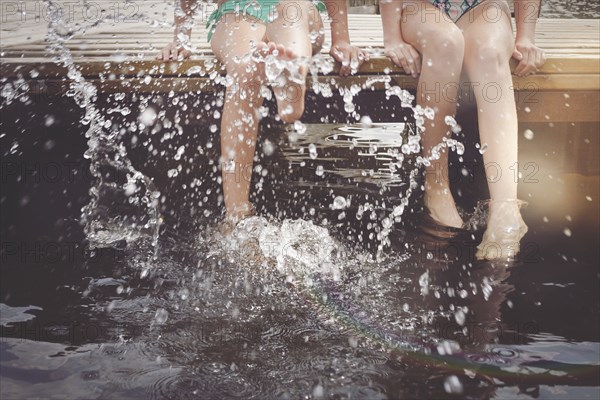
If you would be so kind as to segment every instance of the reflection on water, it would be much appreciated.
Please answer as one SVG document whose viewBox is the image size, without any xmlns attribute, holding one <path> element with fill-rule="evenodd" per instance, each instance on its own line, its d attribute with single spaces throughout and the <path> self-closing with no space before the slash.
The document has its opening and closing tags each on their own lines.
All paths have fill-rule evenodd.
<svg viewBox="0 0 600 400">
<path fill-rule="evenodd" d="M 499 395 L 498 389 L 517 388 L 530 397 L 552 385 L 584 387 L 598 386 L 598 344 L 540 332 L 544 323 L 521 315 L 516 322 L 502 321 L 502 307 L 518 308 L 518 296 L 511 296 L 515 289 L 506 266 L 483 264 L 471 267 L 423 262 L 415 257 L 397 257 L 379 265 L 347 256 L 341 279 L 296 269 L 309 275 L 290 279 L 278 269 L 244 263 L 229 263 L 230 258 L 200 255 L 190 243 L 183 243 L 172 252 L 188 251 L 186 262 L 177 262 L 167 254 L 160 257 L 162 275 L 141 283 L 132 278 L 96 279 L 74 290 L 84 296 L 69 306 L 79 308 L 91 300 L 83 320 L 59 326 L 33 322 L 3 330 L 2 351 L 3 398 L 58 392 L 65 384 L 72 399 L 91 393 L 93 398 L 193 398 L 201 394 L 207 398 L 297 398 L 303 396 L 348 396 L 361 398 L 444 397 L 451 393 L 482 397 Z M 424 270 L 429 272 L 428 292 L 425 296 L 417 283 Z M 36 330 L 58 343 L 49 343 L 31 335 Z M 76 336 L 82 342 L 75 346 L 66 344 Z M 308 248 L 315 245 L 300 241 L 297 246 Z M 532 290 L 531 285 L 521 284 L 519 290 Z M 589 387 L 586 393 L 592 396 L 598 391 Z M 168 319 L 155 311 L 163 310 Z"/>
</svg>

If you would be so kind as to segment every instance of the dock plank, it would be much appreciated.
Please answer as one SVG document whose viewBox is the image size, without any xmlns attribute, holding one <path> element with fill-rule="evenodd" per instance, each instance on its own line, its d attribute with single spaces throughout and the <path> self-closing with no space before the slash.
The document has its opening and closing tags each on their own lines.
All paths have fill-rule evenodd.
<svg viewBox="0 0 600 400">
<path fill-rule="evenodd" d="M 155 61 L 154 57 L 162 47 L 170 41 L 173 35 L 173 2 L 148 0 L 135 5 L 135 10 L 129 9 L 123 0 L 95 0 L 95 4 L 109 17 L 101 23 L 85 17 L 82 3 L 76 3 L 71 24 L 81 28 L 67 43 L 74 61 L 84 76 L 107 92 L 131 90 L 160 93 L 172 90 L 190 92 L 215 90 L 205 75 L 213 71 L 223 75 L 223 70 L 214 60 L 206 39 L 204 23 L 207 15 L 215 6 L 200 2 L 201 11 L 197 17 L 192 39 L 196 50 L 190 60 L 169 62 Z M 584 92 L 586 101 L 598 102 L 600 86 L 600 19 L 571 19 L 565 20 L 541 18 L 538 23 L 536 43 L 545 49 L 548 61 L 536 75 L 524 78 L 513 77 L 515 90 L 538 94 L 540 99 L 560 99 L 563 93 Z M 27 80 L 49 83 L 51 87 L 67 86 L 66 70 L 52 62 L 46 37 L 48 21 L 37 8 L 43 3 L 36 0 L 26 0 L 3 5 L 0 48 L 0 76 L 6 79 L 23 78 Z M 352 42 L 369 50 L 373 58 L 361 66 L 356 77 L 335 78 L 340 85 L 362 84 L 375 75 L 389 74 L 395 82 L 407 88 L 416 87 L 416 81 L 402 72 L 383 55 L 383 35 L 380 15 L 349 14 Z M 200 67 L 206 74 L 189 73 L 193 67 Z M 541 111 L 524 117 L 545 118 Z M 153 79 L 146 85 L 141 78 L 148 75 Z M 330 39 L 329 28 L 325 26 L 326 44 Z M 337 66 L 332 72 L 334 76 L 338 71 Z M 584 118 L 593 118 L 589 112 Z"/>
</svg>

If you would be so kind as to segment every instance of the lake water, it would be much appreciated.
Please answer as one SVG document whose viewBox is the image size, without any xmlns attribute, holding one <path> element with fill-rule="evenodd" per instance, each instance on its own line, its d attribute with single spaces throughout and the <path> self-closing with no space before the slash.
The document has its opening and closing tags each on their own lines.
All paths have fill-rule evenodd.
<svg viewBox="0 0 600 400">
<path fill-rule="evenodd" d="M 347 130 L 343 124 L 309 126 L 302 140 L 293 141 L 281 128 L 265 123 L 259 147 L 272 149 L 257 162 L 264 168 L 254 176 L 253 197 L 260 215 L 235 243 L 215 240 L 214 223 L 220 218 L 219 191 L 212 165 L 217 161 L 218 137 L 205 123 L 192 123 L 162 148 L 177 149 L 183 142 L 203 150 L 190 156 L 189 167 L 173 178 L 165 173 L 179 164 L 172 156 L 152 157 L 144 145 L 130 148 L 132 163 L 153 178 L 160 192 L 168 194 L 161 210 L 164 218 L 157 259 L 141 266 L 135 260 L 145 252 L 135 247 L 86 250 L 79 220 L 80 210 L 87 203 L 90 180 L 83 154 L 86 146 L 77 123 L 81 113 L 66 102 L 38 106 L 34 111 L 12 110 L 18 121 L 2 126 L 11 138 L 20 137 L 18 153 L 3 156 L 2 235 L 2 398 L 68 397 L 73 398 L 504 398 L 597 398 L 600 393 L 600 346 L 598 342 L 598 174 L 580 174 L 559 157 L 568 139 L 566 126 L 534 125 L 535 139 L 521 139 L 521 157 L 537 162 L 536 181 L 522 184 L 521 191 L 531 204 L 523 211 L 530 230 L 523 240 L 523 253 L 516 263 L 474 262 L 472 254 L 480 234 L 444 241 L 422 233 L 418 216 L 421 205 L 417 192 L 404 221 L 393 228 L 384 260 L 373 260 L 377 243 L 370 225 L 390 210 L 405 187 L 402 170 L 390 176 L 384 155 L 401 138 L 398 127 Z M 471 181 L 458 182 L 460 206 L 469 211 L 484 196 L 475 166 Z M 383 99 L 366 94 L 357 107 L 372 107 Z M 480 155 L 467 140 L 465 159 L 476 161 Z M 374 206 L 357 219 L 359 205 L 370 201 Z M 308 143 L 316 143 L 318 158 L 309 157 Z M 345 208 L 333 207 L 337 195 L 346 198 Z M 308 119 L 318 119 L 317 110 L 307 110 Z M 464 132 L 475 128 L 463 121 Z M 49 114 L 55 122 L 45 127 Z"/>
</svg>

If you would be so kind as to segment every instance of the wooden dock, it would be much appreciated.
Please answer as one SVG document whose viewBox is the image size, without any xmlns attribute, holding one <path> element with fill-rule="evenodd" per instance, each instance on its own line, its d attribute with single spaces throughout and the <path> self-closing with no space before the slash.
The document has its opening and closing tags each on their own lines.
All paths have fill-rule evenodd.
<svg viewBox="0 0 600 400">
<path fill-rule="evenodd" d="M 219 65 L 215 63 L 210 51 L 203 22 L 214 6 L 203 3 L 193 34 L 193 45 L 198 48 L 191 59 L 181 62 L 163 62 L 154 60 L 154 56 L 173 36 L 173 5 L 153 0 L 145 1 L 141 4 L 102 0 L 95 3 L 103 6 L 94 12 L 72 6 L 71 24 L 86 28 L 73 36 L 67 43 L 72 56 L 85 78 L 95 84 L 99 90 L 108 93 L 134 91 L 138 93 L 209 92 L 216 88 L 206 74 L 197 71 L 224 73 Z M 524 78 L 514 78 L 521 121 L 583 122 L 600 120 L 598 109 L 600 105 L 600 21 L 596 19 L 539 19 L 536 43 L 546 51 L 548 61 L 538 74 Z M 49 18 L 44 16 L 44 10 L 35 10 L 42 3 L 28 0 L 21 3 L 3 4 L 0 49 L 0 73 L 3 80 L 15 80 L 21 78 L 49 91 L 59 91 L 67 88 L 66 70 L 52 62 L 47 51 L 46 33 Z M 385 70 L 394 82 L 404 88 L 415 88 L 415 80 L 401 72 L 382 53 L 382 31 L 380 15 L 351 14 L 349 18 L 352 43 L 372 51 L 372 60 L 363 65 L 357 75 L 345 78 L 335 77 L 335 72 L 321 79 L 335 79 L 339 85 L 363 84 L 375 75 L 384 75 Z M 96 23 L 98 18 L 89 16 L 101 15 L 108 20 Z M 382 88 L 380 83 L 374 85 L 377 90 Z"/>
</svg>

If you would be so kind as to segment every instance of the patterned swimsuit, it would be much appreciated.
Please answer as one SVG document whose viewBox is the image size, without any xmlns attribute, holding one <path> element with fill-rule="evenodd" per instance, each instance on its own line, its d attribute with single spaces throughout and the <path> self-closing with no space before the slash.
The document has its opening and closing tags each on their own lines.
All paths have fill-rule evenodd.
<svg viewBox="0 0 600 400">
<path fill-rule="evenodd" d="M 220 4 L 216 10 L 210 15 L 206 23 L 206 27 L 208 30 L 208 36 L 207 41 L 210 42 L 217 24 L 224 15 L 230 13 L 247 15 L 255 18 L 266 24 L 270 23 L 277 15 L 276 8 L 280 2 L 285 0 L 226 0 Z M 326 12 L 327 8 L 323 0 L 308 0 L 312 2 L 318 12 Z M 289 5 L 292 13 L 298 10 L 297 5 L 289 0 Z"/>
<path fill-rule="evenodd" d="M 437 7 L 442 11 L 446 13 L 455 23 L 466 13 L 484 0 L 429 0 L 430 3 Z"/>
</svg>

